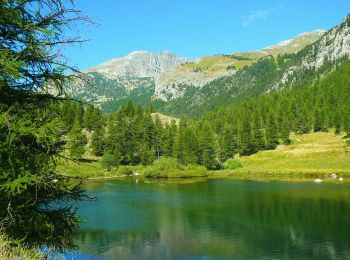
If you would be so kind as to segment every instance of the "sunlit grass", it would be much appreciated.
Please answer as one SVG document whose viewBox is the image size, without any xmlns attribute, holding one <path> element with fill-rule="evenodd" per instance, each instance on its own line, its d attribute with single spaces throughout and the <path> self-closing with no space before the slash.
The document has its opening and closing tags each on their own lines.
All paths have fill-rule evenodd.
<svg viewBox="0 0 350 260">
<path fill-rule="evenodd" d="M 125 176 L 126 173 L 135 173 L 142 174 L 145 168 L 144 166 L 125 166 L 113 167 L 109 172 L 107 169 L 103 168 L 99 161 L 83 162 L 74 162 L 67 160 L 61 160 L 57 166 L 57 171 L 62 174 L 67 176 L 83 178 L 107 178 L 120 177 Z"/>
<path fill-rule="evenodd" d="M 243 167 L 236 170 L 228 171 L 218 171 L 213 175 L 231 175 L 244 178 L 243 177 L 248 175 L 251 177 L 285 177 L 312 178 L 316 177 L 329 178 L 330 173 L 345 177 L 346 176 L 350 177 L 350 152 L 346 152 L 344 146 L 345 142 L 344 135 L 335 135 L 333 131 L 328 133 L 314 133 L 303 135 L 291 134 L 292 144 L 288 146 L 282 145 L 275 150 L 267 151 L 262 151 L 250 156 L 244 156 L 240 158 L 242 163 Z"/>
</svg>

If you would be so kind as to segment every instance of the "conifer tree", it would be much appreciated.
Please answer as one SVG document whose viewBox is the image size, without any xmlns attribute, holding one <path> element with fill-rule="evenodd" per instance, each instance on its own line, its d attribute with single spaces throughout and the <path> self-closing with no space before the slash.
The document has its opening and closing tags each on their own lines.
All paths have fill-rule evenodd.
<svg viewBox="0 0 350 260">
<path fill-rule="evenodd" d="M 282 111 L 282 114 L 281 119 L 282 117 L 280 124 L 281 124 L 280 129 L 280 137 L 283 143 L 283 144 L 287 145 L 290 144 L 290 134 L 291 124 L 289 121 L 289 119 L 286 112 L 284 111 Z"/>
<path fill-rule="evenodd" d="M 63 175 L 56 171 L 56 164 L 58 157 L 63 150 L 63 143 L 61 123 L 55 110 L 49 111 L 53 103 L 58 104 L 58 98 L 50 93 L 55 93 L 62 97 L 65 87 L 69 80 L 80 75 L 76 69 L 70 66 L 65 57 L 61 54 L 62 44 L 68 45 L 75 42 L 82 42 L 79 38 L 66 38 L 73 33 L 68 32 L 71 28 L 78 27 L 77 21 L 86 20 L 82 14 L 71 5 L 71 1 L 55 0 L 6 0 L 0 2 L 0 106 L 0 229 L 9 237 L 17 242 L 40 248 L 44 245 L 58 250 L 73 246 L 73 235 L 77 228 L 78 218 L 75 213 L 73 202 L 83 198 L 79 185 L 70 181 L 69 177 Z M 71 128 L 74 118 L 74 113 L 63 113 L 70 117 L 65 120 L 66 130 Z M 58 204 L 61 200 L 66 203 Z"/>
<path fill-rule="evenodd" d="M 278 127 L 275 113 L 272 111 L 270 111 L 267 118 L 266 133 L 266 148 L 269 149 L 275 149 L 279 142 L 278 141 Z"/>
<path fill-rule="evenodd" d="M 93 116 L 94 108 L 91 104 L 87 104 L 85 110 L 85 112 L 83 118 L 83 125 L 85 129 L 91 130 L 92 128 L 93 120 Z"/>
<path fill-rule="evenodd" d="M 237 137 L 234 130 L 233 126 L 226 124 L 225 124 L 222 135 L 221 142 L 221 146 L 220 159 L 221 163 L 225 162 L 228 158 L 233 158 L 234 156 L 238 151 Z"/>
<path fill-rule="evenodd" d="M 80 120 L 76 119 L 70 132 L 69 137 L 70 141 L 68 142 L 70 143 L 69 148 L 70 156 L 76 159 L 81 159 L 83 156 L 85 152 L 85 146 L 87 143 L 87 139 L 85 135 L 80 127 L 79 121 Z"/>
<path fill-rule="evenodd" d="M 183 164 L 193 164 L 197 163 L 198 159 L 198 142 L 196 137 L 193 131 L 189 127 L 186 120 L 183 117 L 180 121 L 178 130 L 176 134 L 175 142 L 174 147 L 174 154 L 177 159 Z"/>
<path fill-rule="evenodd" d="M 174 145 L 176 133 L 176 125 L 174 121 L 170 124 L 172 125 L 166 125 L 164 131 L 162 139 L 162 145 L 163 155 L 167 157 L 172 157 L 174 154 Z"/>
<path fill-rule="evenodd" d="M 260 114 L 257 110 L 254 115 L 253 130 L 252 129 L 253 134 L 252 141 L 252 152 L 256 152 L 265 148 L 265 139 L 264 132 L 262 124 L 262 117 L 261 119 Z"/>
<path fill-rule="evenodd" d="M 163 128 L 162 124 L 158 115 L 156 115 L 154 125 L 154 149 L 156 152 L 156 156 L 158 160 L 160 156 L 161 156 L 163 152 L 162 149 L 162 138 L 164 129 Z"/>
<path fill-rule="evenodd" d="M 240 154 L 243 155 L 249 155 L 253 153 L 254 153 L 253 135 L 252 132 L 251 120 L 249 119 L 252 118 L 248 116 L 242 120 L 242 125 L 240 133 Z"/>
<path fill-rule="evenodd" d="M 68 132 L 69 131 L 70 131 L 72 127 L 75 120 L 75 111 L 73 102 L 69 100 L 67 100 L 63 102 L 61 110 L 61 117 L 63 121 L 64 125 Z"/>
<path fill-rule="evenodd" d="M 322 108 L 318 107 L 315 112 L 314 119 L 314 131 L 317 132 L 321 131 L 325 131 L 325 116 L 324 112 Z"/>
<path fill-rule="evenodd" d="M 199 164 L 203 165 L 204 166 L 208 169 L 214 169 L 217 167 L 216 154 L 216 142 L 215 137 L 213 132 L 207 123 L 204 123 L 199 132 L 198 140 L 199 144 Z"/>
<path fill-rule="evenodd" d="M 104 152 L 105 146 L 105 140 L 106 140 L 104 128 L 102 127 L 98 128 L 93 132 L 91 139 L 91 147 L 94 155 L 97 156 L 102 156 Z"/>
</svg>

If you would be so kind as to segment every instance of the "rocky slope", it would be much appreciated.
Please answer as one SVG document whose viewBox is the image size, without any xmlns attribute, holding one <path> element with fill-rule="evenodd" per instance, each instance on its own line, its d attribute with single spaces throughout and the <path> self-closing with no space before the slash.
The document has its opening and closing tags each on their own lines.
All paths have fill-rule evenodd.
<svg viewBox="0 0 350 260">
<path fill-rule="evenodd" d="M 197 114 L 201 111 L 238 100 L 266 93 L 295 84 L 302 79 L 321 76 L 329 71 L 339 63 L 349 58 L 350 44 L 350 20 L 348 16 L 342 24 L 326 32 L 321 30 L 301 34 L 291 39 L 266 48 L 260 51 L 203 57 L 194 61 L 184 58 L 179 58 L 168 52 L 151 53 L 147 52 L 135 52 L 123 58 L 114 59 L 85 71 L 93 80 L 93 87 L 84 84 L 70 88 L 71 95 L 99 104 L 103 110 L 108 112 L 115 111 L 120 104 L 130 99 L 142 105 L 148 105 L 152 103 L 160 111 L 178 116 L 182 114 Z"/>
<path fill-rule="evenodd" d="M 91 68 L 86 70 L 87 73 L 92 72 L 100 73 L 110 79 L 113 79 L 121 77 L 158 77 L 162 73 L 167 70 L 171 69 L 175 66 L 189 61 L 189 59 L 176 57 L 176 56 L 167 51 L 155 53 L 144 51 L 135 51 L 125 57 L 113 59 L 102 64 Z"/>
</svg>

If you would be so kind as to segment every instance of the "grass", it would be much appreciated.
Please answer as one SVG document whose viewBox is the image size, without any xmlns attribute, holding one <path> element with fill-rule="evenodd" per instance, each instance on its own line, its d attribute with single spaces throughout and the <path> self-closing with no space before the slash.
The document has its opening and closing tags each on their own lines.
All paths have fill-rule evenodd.
<svg viewBox="0 0 350 260">
<path fill-rule="evenodd" d="M 198 62 L 181 64 L 183 65 L 182 66 L 192 71 L 196 69 L 200 69 L 200 71 L 208 73 L 214 72 L 227 71 L 227 67 L 230 65 L 234 65 L 237 70 L 242 68 L 247 65 L 248 66 L 254 63 L 257 60 L 251 59 L 253 60 L 238 60 L 228 56 L 218 55 L 216 56 L 212 56 L 202 57 Z"/>
<path fill-rule="evenodd" d="M 194 166 L 182 166 L 173 162 L 169 163 L 157 164 L 148 167 L 142 166 L 121 166 L 113 168 L 110 172 L 103 168 L 98 161 L 76 163 L 69 161 L 61 161 L 58 165 L 57 170 L 67 176 L 83 177 L 92 179 L 111 178 L 123 176 L 133 173 L 143 174 L 147 177 L 158 178 L 184 178 L 204 176 L 217 177 L 222 177 L 229 176 L 237 179 L 260 180 L 306 181 L 320 178 L 326 181 L 335 181 L 328 176 L 333 173 L 343 177 L 345 181 L 350 182 L 350 159 L 349 140 L 344 139 L 344 135 L 336 135 L 332 132 L 326 133 L 312 133 L 304 135 L 291 134 L 292 144 L 287 146 L 281 145 L 276 150 L 262 151 L 253 155 L 240 157 L 240 162 L 243 166 L 236 169 L 230 168 L 231 166 L 224 170 L 208 171 L 202 167 Z"/>
<path fill-rule="evenodd" d="M 350 178 L 350 154 L 344 147 L 346 141 L 343 135 L 338 135 L 331 132 L 327 133 L 313 133 L 302 135 L 291 134 L 292 144 L 288 146 L 282 145 L 275 150 L 267 151 L 262 151 L 250 156 L 245 156 L 240 158 L 243 167 L 233 170 L 222 170 L 210 173 L 213 176 L 234 176 L 238 178 L 255 179 L 263 178 L 280 180 L 290 180 L 294 179 L 305 180 L 315 178 L 322 178 L 330 181 L 329 174 L 336 174 L 339 176 Z"/>
<path fill-rule="evenodd" d="M 106 178 L 123 177 L 121 176 L 129 175 L 135 173 L 143 174 L 145 167 L 143 166 L 124 166 L 114 167 L 109 171 L 102 167 L 99 161 L 83 162 L 78 163 L 70 161 L 63 160 L 58 163 L 57 167 L 57 171 L 67 176 L 85 178 L 93 179 Z"/>
<path fill-rule="evenodd" d="M 11 244 L 11 243 L 4 235 L 0 234 L 0 260 L 10 260 L 8 259 L 25 260 L 30 259 L 35 260 L 40 259 L 44 259 L 43 255 L 39 254 L 36 250 L 27 248 L 22 246 L 15 246 Z"/>
</svg>

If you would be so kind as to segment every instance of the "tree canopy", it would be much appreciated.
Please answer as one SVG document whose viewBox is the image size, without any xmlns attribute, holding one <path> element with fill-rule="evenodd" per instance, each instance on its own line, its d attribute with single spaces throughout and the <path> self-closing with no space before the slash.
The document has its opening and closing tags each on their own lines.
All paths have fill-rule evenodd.
<svg viewBox="0 0 350 260">
<path fill-rule="evenodd" d="M 88 20 L 79 11 L 75 9 L 72 1 L 54 0 L 5 0 L 0 2 L 0 155 L 0 227 L 10 238 L 33 245 L 46 245 L 61 249 L 73 246 L 72 235 L 76 229 L 79 218 L 76 216 L 72 201 L 81 199 L 83 195 L 79 187 L 79 183 L 57 173 L 55 169 L 57 160 L 62 151 L 64 142 L 62 138 L 63 126 L 55 108 L 58 101 L 64 98 L 64 86 L 70 78 L 77 76 L 79 72 L 73 67 L 69 65 L 62 52 L 62 45 L 82 42 L 79 38 L 67 36 L 75 23 Z"/>
</svg>

